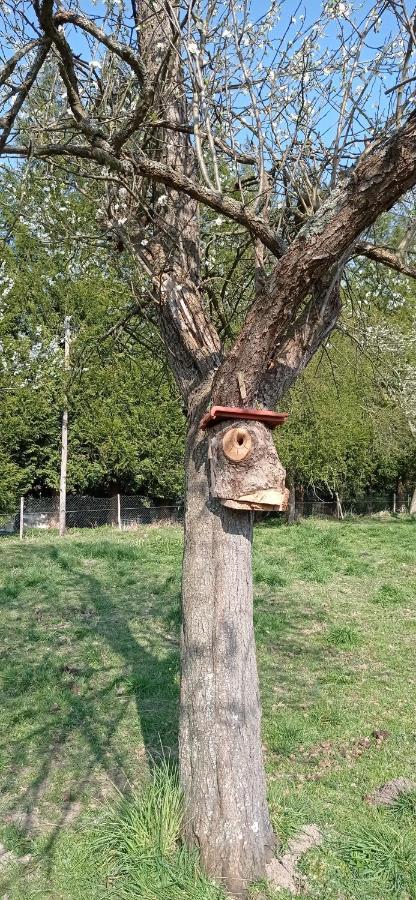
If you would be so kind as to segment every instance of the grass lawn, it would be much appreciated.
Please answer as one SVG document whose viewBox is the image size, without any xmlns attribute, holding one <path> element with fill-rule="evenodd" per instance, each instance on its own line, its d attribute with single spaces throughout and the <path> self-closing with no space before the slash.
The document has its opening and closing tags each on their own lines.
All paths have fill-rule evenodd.
<svg viewBox="0 0 416 900">
<path fill-rule="evenodd" d="M 168 527 L 120 534 L 109 529 L 71 533 L 63 540 L 49 533 L 39 533 L 21 543 L 15 538 L 0 539 L 1 673 L 0 732 L 0 842 L 15 855 L 0 863 L 0 899 L 46 898 L 80 900 L 127 896 L 146 897 L 106 873 L 107 853 L 93 844 L 104 813 L 120 794 L 146 783 L 149 759 L 163 751 L 175 757 L 177 740 L 179 595 L 182 536 L 179 529 Z M 416 779 L 416 522 L 404 520 L 307 521 L 292 528 L 265 523 L 256 528 L 254 560 L 255 618 L 263 709 L 264 745 L 272 818 L 283 845 L 303 824 L 317 823 L 324 832 L 324 845 L 303 858 L 309 898 L 373 900 L 416 898 L 416 794 L 391 809 L 376 810 L 363 800 L 366 794 L 398 775 Z M 195 898 L 223 896 L 207 886 L 195 888 Z M 252 896 L 274 897 L 259 885 Z M 14 860 L 30 853 L 25 865 Z"/>
</svg>

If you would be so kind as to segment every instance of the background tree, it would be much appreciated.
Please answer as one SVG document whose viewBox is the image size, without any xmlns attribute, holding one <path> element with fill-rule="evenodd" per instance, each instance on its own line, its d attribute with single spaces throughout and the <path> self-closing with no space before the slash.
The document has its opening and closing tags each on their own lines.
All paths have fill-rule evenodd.
<svg viewBox="0 0 416 900">
<path fill-rule="evenodd" d="M 411 105 L 414 75 L 415 13 L 400 0 L 353 10 L 347 3 L 328 2 L 315 22 L 289 4 L 273 2 L 259 15 L 247 4 L 230 0 L 222 6 L 204 2 L 172 4 L 163 0 L 109 3 L 101 15 L 80 0 L 65 6 L 52 0 L 5 0 L 1 8 L 5 47 L 3 131 L 0 146 L 3 155 L 59 161 L 72 175 L 105 179 L 109 193 L 103 223 L 149 275 L 149 299 L 153 299 L 168 358 L 187 411 L 187 489 L 183 591 L 180 763 L 186 806 L 186 839 L 200 847 L 203 862 L 237 897 L 251 879 L 262 875 L 275 843 L 267 810 L 260 735 L 260 715 L 252 624 L 250 511 L 226 508 L 210 491 L 208 451 L 216 450 L 220 466 L 227 465 L 221 453 L 222 426 L 209 433 L 200 428 L 201 416 L 211 405 L 275 406 L 337 323 L 340 310 L 339 278 L 350 257 L 370 251 L 355 241 L 416 182 L 416 121 Z M 198 202 L 237 223 L 252 240 L 255 296 L 232 347 L 222 341 L 209 312 L 201 285 Z M 272 447 L 263 425 L 249 431 L 256 450 L 246 465 L 248 477 L 265 488 Z M 235 191 L 222 182 L 220 158 L 230 159 L 235 171 Z"/>
<path fill-rule="evenodd" d="M 172 380 L 167 377 L 160 340 L 149 322 L 137 318 L 138 303 L 129 285 L 128 270 L 120 257 L 111 260 L 95 223 L 95 206 L 67 188 L 60 177 L 44 179 L 41 172 L 30 170 L 22 172 L 23 177 L 2 177 L 0 199 L 3 239 L 0 249 L 1 280 L 3 303 L 0 330 L 2 361 L 0 372 L 0 443 L 4 456 L 2 483 L 3 507 L 13 508 L 19 490 L 46 493 L 59 489 L 60 419 L 65 391 L 69 392 L 70 440 L 68 488 L 71 492 L 111 493 L 117 490 L 153 497 L 173 499 L 183 494 L 183 417 Z M 64 373 L 63 348 L 64 320 L 69 314 L 73 341 L 69 380 Z"/>
<path fill-rule="evenodd" d="M 339 333 L 332 336 L 322 353 L 318 354 L 287 397 L 287 405 L 290 415 L 287 426 L 278 435 L 279 452 L 290 476 L 297 488 L 298 511 L 302 509 L 302 494 L 308 490 L 308 498 L 333 499 L 338 495 L 341 503 L 361 500 L 369 494 L 394 493 L 398 478 L 405 479 L 413 475 L 416 462 L 413 439 L 404 415 L 387 393 L 380 391 L 379 374 L 368 355 L 356 347 L 348 336 Z"/>
<path fill-rule="evenodd" d="M 414 439 L 416 435 L 416 300 L 415 225 L 414 206 L 400 211 L 394 216 L 383 216 L 376 229 L 384 235 L 384 245 L 382 251 L 373 253 L 371 262 L 361 262 L 355 266 L 350 281 L 350 314 L 345 323 L 346 330 L 361 350 L 372 363 L 374 378 L 382 397 L 387 398 L 405 423 L 409 433 L 413 438 L 413 457 L 416 453 Z M 403 495 L 405 482 L 414 486 L 414 466 L 410 470 L 402 469 L 398 479 L 398 493 Z M 393 267 L 387 270 L 382 262 L 385 255 L 392 260 Z M 412 509 L 416 500 L 416 495 L 413 489 Z"/>
<path fill-rule="evenodd" d="M 143 322 L 137 312 L 137 303 L 128 285 L 128 265 L 122 256 L 112 260 L 96 220 L 96 204 L 69 190 L 58 173 L 50 173 L 46 182 L 42 171 L 33 166 L 16 177 L 3 176 L 0 194 L 4 241 L 1 252 L 4 310 L 1 326 L 3 356 L 0 413 L 5 463 L 1 485 L 10 511 L 20 487 L 45 493 L 58 489 L 59 447 L 58 421 L 62 390 L 62 324 L 66 309 L 73 314 L 77 336 L 74 377 L 71 382 L 71 442 L 68 478 L 70 492 L 105 494 L 116 492 L 139 493 L 145 498 L 172 500 L 183 495 L 183 418 L 177 394 L 160 359 L 163 349 L 149 322 Z M 393 493 L 397 481 L 412 483 L 414 447 L 403 413 L 392 395 L 398 363 L 403 366 L 413 347 L 414 292 L 410 278 L 369 261 L 355 264 L 348 275 L 340 334 L 331 338 L 285 400 L 291 417 L 277 438 L 283 462 L 298 485 L 298 503 L 301 510 L 301 491 L 308 487 L 327 499 L 338 492 L 343 502 L 358 499 L 369 491 Z M 254 283 L 250 244 L 243 244 L 237 260 L 233 246 L 236 237 L 226 220 L 210 222 L 211 214 L 204 216 L 202 281 L 208 302 L 226 342 L 236 333 Z M 384 220 L 382 240 L 396 250 L 411 222 L 411 209 Z M 383 353 L 376 335 L 380 331 L 394 340 L 398 327 L 407 352 Z M 40 333 L 58 356 L 59 366 L 49 372 L 39 345 Z M 26 200 L 22 216 L 22 175 Z M 84 237 L 75 249 L 75 234 Z M 10 493 L 5 489 L 15 471 Z M 42 387 L 36 389 L 35 370 Z"/>
</svg>

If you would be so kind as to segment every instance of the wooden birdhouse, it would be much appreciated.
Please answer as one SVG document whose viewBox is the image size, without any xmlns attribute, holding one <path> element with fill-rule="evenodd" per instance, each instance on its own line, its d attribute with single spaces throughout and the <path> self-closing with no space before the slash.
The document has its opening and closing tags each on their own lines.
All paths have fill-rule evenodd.
<svg viewBox="0 0 416 900">
<path fill-rule="evenodd" d="M 225 507 L 244 510 L 283 510 L 287 508 L 289 493 L 285 486 L 286 473 L 279 459 L 272 437 L 271 429 L 284 422 L 287 417 L 287 413 L 277 413 L 267 410 L 219 407 L 213 407 L 202 420 L 201 427 L 210 430 L 209 456 L 210 466 L 210 488 L 212 497 L 218 498 Z"/>
</svg>

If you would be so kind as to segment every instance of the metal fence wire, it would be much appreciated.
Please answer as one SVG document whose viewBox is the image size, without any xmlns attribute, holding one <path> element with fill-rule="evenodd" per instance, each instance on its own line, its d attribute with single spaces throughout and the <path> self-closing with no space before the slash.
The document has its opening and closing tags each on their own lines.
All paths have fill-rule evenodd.
<svg viewBox="0 0 416 900">
<path fill-rule="evenodd" d="M 410 507 L 410 495 L 405 498 L 399 499 L 396 494 L 390 495 L 385 494 L 383 495 L 371 495 L 358 499 L 354 499 L 344 502 L 339 506 L 336 500 L 330 501 L 324 501 L 317 499 L 296 500 L 296 512 L 299 517 L 338 517 L 355 515 L 360 516 L 371 515 L 384 512 L 395 513 L 405 513 L 409 511 Z"/>
<path fill-rule="evenodd" d="M 151 506 L 143 502 L 143 498 L 136 496 L 117 495 L 110 497 L 98 497 L 83 495 L 68 495 L 66 506 L 66 528 L 94 528 L 102 526 L 112 526 L 121 529 L 133 528 L 140 525 L 163 524 L 175 524 L 182 521 L 182 504 L 173 502 L 169 504 Z M 23 533 L 31 529 L 57 529 L 59 525 L 59 497 L 55 496 L 38 498 L 29 496 L 22 499 L 20 509 L 0 513 L 0 535 Z M 20 513 L 23 509 L 23 519 Z"/>
<path fill-rule="evenodd" d="M 67 498 L 66 511 L 66 528 L 94 528 L 102 526 L 112 526 L 121 530 L 146 525 L 162 525 L 177 524 L 183 522 L 183 501 L 154 505 L 150 505 L 137 495 L 116 495 L 109 497 L 99 497 L 69 494 Z M 59 525 L 59 496 L 39 497 L 28 496 L 22 498 L 18 509 L 0 512 L 0 535 L 23 533 L 32 529 L 56 529 Z M 399 501 L 396 495 L 380 495 L 367 497 L 344 504 L 341 509 L 341 515 L 369 515 L 383 513 L 401 513 L 408 512 L 410 507 L 410 496 Z M 340 510 L 336 501 L 306 500 L 296 502 L 296 517 L 340 518 Z M 262 520 L 281 514 L 277 513 L 260 513 L 255 517 Z"/>
</svg>

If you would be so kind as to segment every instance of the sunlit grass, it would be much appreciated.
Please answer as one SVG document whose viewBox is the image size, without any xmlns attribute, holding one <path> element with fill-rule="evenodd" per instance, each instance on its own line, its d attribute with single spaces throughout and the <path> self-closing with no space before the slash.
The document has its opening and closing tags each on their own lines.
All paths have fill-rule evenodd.
<svg viewBox="0 0 416 900">
<path fill-rule="evenodd" d="M 221 900 L 224 896 L 223 892 L 206 878 L 200 868 L 197 854 L 186 849 L 180 841 L 184 815 L 182 797 L 176 770 L 163 759 L 160 766 L 153 771 L 151 779 L 138 794 L 134 792 L 125 798 L 121 798 L 109 812 L 97 831 L 92 847 L 102 858 L 109 889 L 114 897 L 137 898 L 144 900 L 188 900 L 191 896 L 195 900 Z"/>
<path fill-rule="evenodd" d="M 222 893 L 200 873 L 197 857 L 180 846 L 181 800 L 175 776 L 178 718 L 181 530 L 169 526 L 120 534 L 110 529 L 71 533 L 62 542 L 55 534 L 33 533 L 22 543 L 11 537 L 0 541 L 0 639 L 1 643 L 0 766 L 0 841 L 18 857 L 31 854 L 31 861 L 2 869 L 0 890 L 11 900 L 46 898 L 60 900 L 100 900 L 105 897 L 140 897 L 144 900 L 216 900 Z M 310 886 L 307 897 L 328 900 L 412 900 L 416 897 L 413 874 L 416 825 L 414 794 L 400 797 L 392 808 L 375 811 L 362 799 L 375 788 L 397 776 L 413 778 L 416 754 L 414 649 L 416 636 L 416 522 L 358 520 L 344 523 L 307 521 L 293 528 L 267 522 L 256 529 L 253 567 L 255 586 L 254 612 L 263 714 L 263 740 L 273 823 L 284 844 L 304 823 L 317 822 L 326 837 L 322 849 L 311 852 L 302 863 Z M 173 768 L 158 781 L 150 777 L 160 759 L 171 759 Z M 263 887 L 252 896 L 274 896 Z"/>
<path fill-rule="evenodd" d="M 335 850 L 340 862 L 340 876 L 344 871 L 356 897 L 391 898 L 399 900 L 416 897 L 416 833 L 414 829 L 404 828 L 380 815 L 364 822 L 351 825 L 347 833 L 339 837 Z"/>
</svg>

